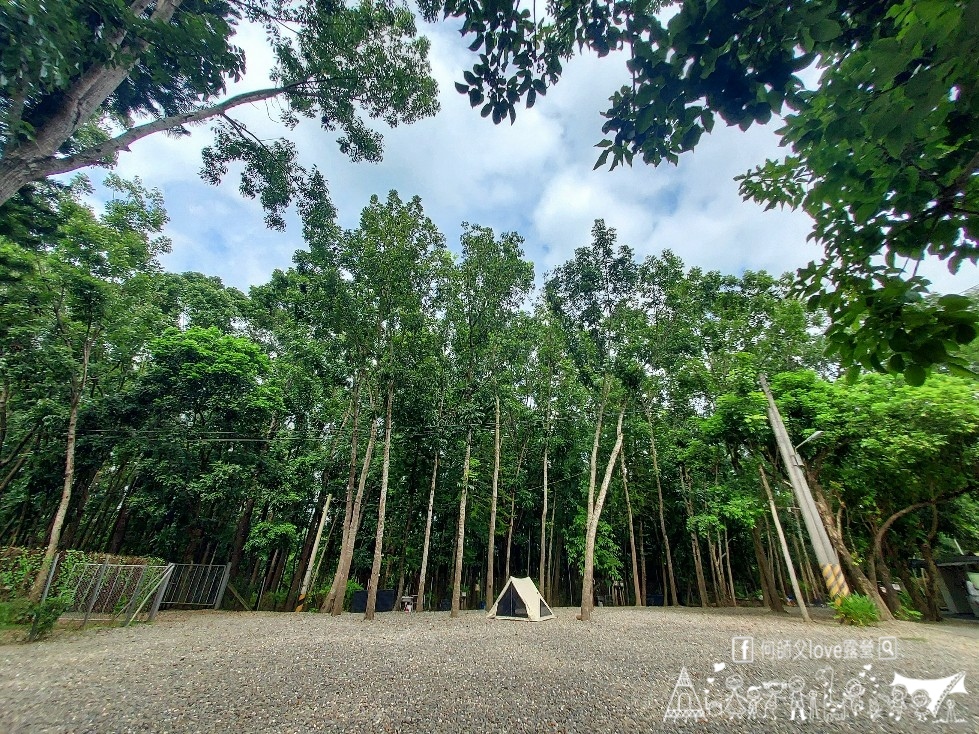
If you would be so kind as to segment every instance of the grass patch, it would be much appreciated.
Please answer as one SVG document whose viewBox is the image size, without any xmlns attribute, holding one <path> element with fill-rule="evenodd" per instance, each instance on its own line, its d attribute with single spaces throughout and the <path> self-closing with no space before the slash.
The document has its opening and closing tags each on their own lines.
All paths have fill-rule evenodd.
<svg viewBox="0 0 979 734">
<path fill-rule="evenodd" d="M 836 610 L 834 618 L 842 624 L 858 626 L 869 626 L 876 625 L 880 618 L 879 611 L 873 600 L 866 596 L 857 594 L 852 594 L 837 599 L 834 603 Z"/>
</svg>

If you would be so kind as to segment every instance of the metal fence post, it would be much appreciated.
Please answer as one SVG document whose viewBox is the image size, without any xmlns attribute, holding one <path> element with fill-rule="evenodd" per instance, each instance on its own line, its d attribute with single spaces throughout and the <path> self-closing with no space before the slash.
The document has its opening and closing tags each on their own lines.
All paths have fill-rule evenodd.
<svg viewBox="0 0 979 734">
<path fill-rule="evenodd" d="M 86 625 L 88 620 L 97 600 L 108 565 L 108 560 L 106 558 L 100 568 L 97 577 L 91 599 L 86 608 L 86 612 L 83 620 L 82 627 Z"/>
<path fill-rule="evenodd" d="M 47 598 L 57 569 L 59 564 L 61 554 L 60 552 L 55 555 L 45 584 L 40 603 L 43 605 Z"/>
<path fill-rule="evenodd" d="M 226 563 L 217 592 L 217 597 L 214 606 L 214 610 L 219 610 L 222 604 L 226 589 L 230 579 L 231 563 Z"/>
<path fill-rule="evenodd" d="M 123 613 L 127 619 L 131 617 L 135 608 L 138 603 L 139 592 L 147 566 L 140 567 L 135 586 L 132 592 L 132 595 Z"/>
<path fill-rule="evenodd" d="M 170 563 L 166 568 L 163 581 L 162 581 L 149 611 L 148 621 L 153 621 L 158 611 L 170 581 L 171 576 L 176 564 Z"/>
</svg>

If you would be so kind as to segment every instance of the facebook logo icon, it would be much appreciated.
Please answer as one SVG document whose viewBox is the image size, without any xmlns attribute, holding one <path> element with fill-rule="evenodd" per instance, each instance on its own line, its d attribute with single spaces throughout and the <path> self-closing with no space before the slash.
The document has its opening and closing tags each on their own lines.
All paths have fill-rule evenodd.
<svg viewBox="0 0 979 734">
<path fill-rule="evenodd" d="M 732 661 L 735 663 L 753 663 L 753 637 L 732 637 Z"/>
</svg>

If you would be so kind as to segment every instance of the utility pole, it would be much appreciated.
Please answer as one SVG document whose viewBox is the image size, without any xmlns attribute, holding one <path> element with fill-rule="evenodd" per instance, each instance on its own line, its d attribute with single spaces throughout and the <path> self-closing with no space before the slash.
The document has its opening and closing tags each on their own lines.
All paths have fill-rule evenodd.
<svg viewBox="0 0 979 734">
<path fill-rule="evenodd" d="M 783 422 L 764 374 L 760 374 L 759 381 L 767 399 L 769 420 L 798 505 L 800 509 L 828 591 L 833 599 L 844 596 L 849 596 L 850 592 L 842 572 L 837 554 L 830 541 L 817 509 L 803 471 L 803 463 L 801 457 L 797 454 Z"/>
<path fill-rule="evenodd" d="M 314 570 L 314 566 L 325 522 L 330 506 L 332 499 L 332 494 L 328 494 L 326 502 L 320 518 L 313 546 L 310 555 L 308 564 L 300 590 L 297 606 L 294 612 L 303 612 L 306 598 L 312 579 Z"/>
</svg>

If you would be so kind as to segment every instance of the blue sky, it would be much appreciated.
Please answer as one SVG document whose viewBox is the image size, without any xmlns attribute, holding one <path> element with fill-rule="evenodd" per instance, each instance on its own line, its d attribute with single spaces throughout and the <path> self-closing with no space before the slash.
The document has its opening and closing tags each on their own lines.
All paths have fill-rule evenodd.
<svg viewBox="0 0 979 734">
<path fill-rule="evenodd" d="M 524 236 L 526 256 L 534 261 L 538 277 L 565 261 L 576 247 L 588 244 L 593 220 L 600 217 L 619 231 L 619 241 L 634 248 L 641 257 L 672 248 L 688 265 L 737 274 L 746 269 L 764 269 L 777 274 L 800 267 L 820 255 L 820 249 L 806 242 L 811 223 L 802 212 L 766 211 L 754 203 L 742 201 L 733 178 L 769 157 L 781 156 L 773 124 L 744 131 L 718 126 L 694 151 L 681 157 L 679 165 L 592 171 L 608 96 L 625 81 L 624 57 L 578 58 L 568 64 L 563 78 L 533 109 L 518 112 L 516 124 L 496 126 L 480 116 L 452 86 L 474 59 L 452 22 L 421 26 L 432 41 L 432 67 L 440 86 L 441 112 L 434 118 L 385 132 L 385 159 L 380 164 L 352 163 L 336 150 L 334 135 L 305 120 L 292 134 L 304 164 L 318 164 L 329 180 L 342 225 L 353 228 L 370 197 L 396 188 L 404 199 L 419 194 L 426 211 L 456 249 L 463 220 Z M 120 155 L 117 171 L 124 177 L 138 176 L 163 192 L 170 216 L 167 232 L 175 246 L 163 263 L 168 270 L 201 272 L 243 289 L 265 282 L 274 268 L 289 268 L 293 252 L 304 245 L 296 221 L 284 232 L 266 230 L 260 205 L 239 196 L 234 170 L 219 188 L 200 181 L 201 150 L 212 139 L 206 124 L 179 140 L 155 134 Z M 238 41 L 247 51 L 249 74 L 232 91 L 265 87 L 271 58 L 259 29 L 243 28 Z M 918 272 L 932 279 L 936 290 L 957 293 L 979 282 L 977 269 L 966 264 L 954 279 L 939 262 L 925 263 Z M 263 104 L 239 109 L 233 114 L 268 139 L 281 136 L 274 109 Z M 97 181 L 100 172 L 87 172 Z"/>
</svg>

